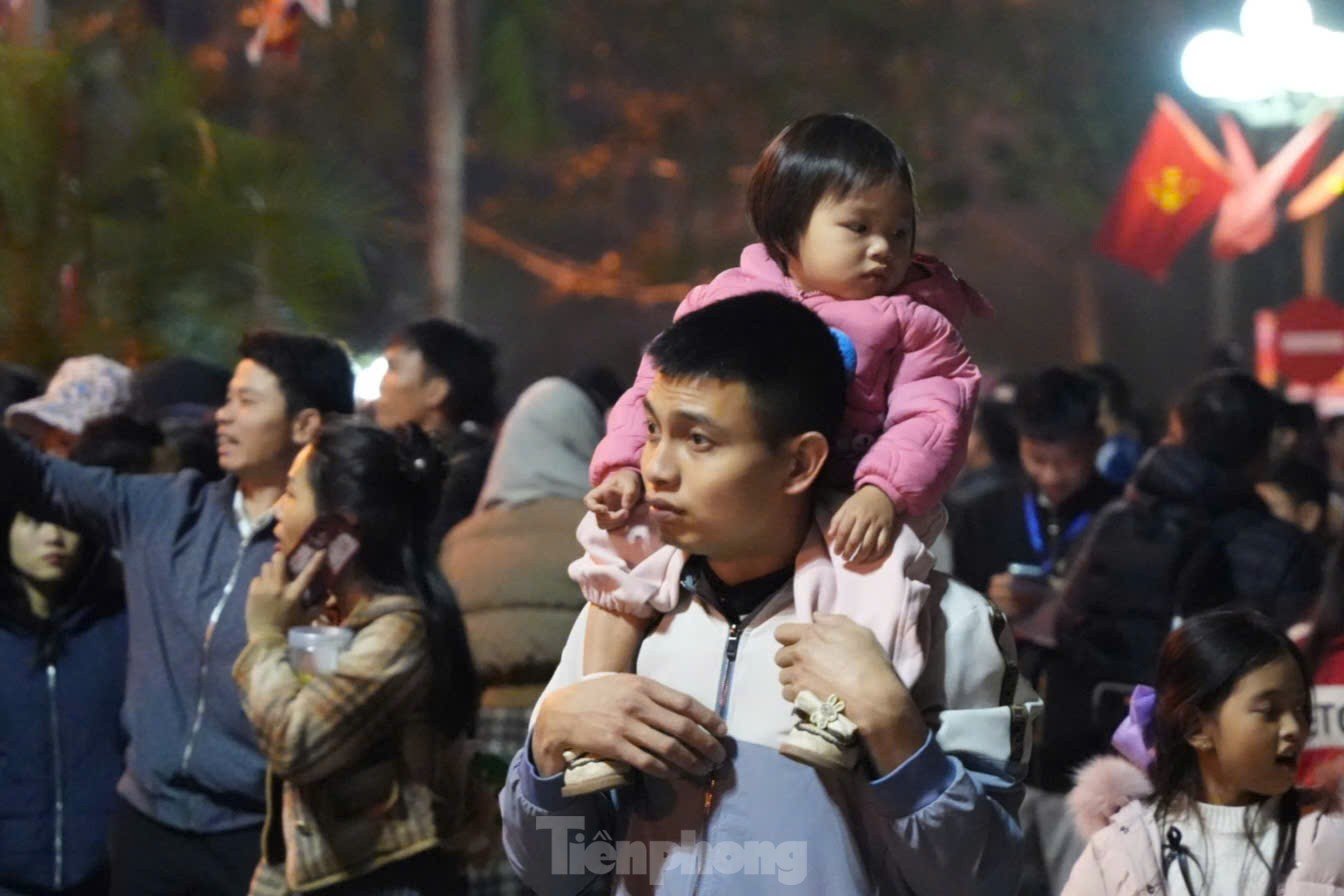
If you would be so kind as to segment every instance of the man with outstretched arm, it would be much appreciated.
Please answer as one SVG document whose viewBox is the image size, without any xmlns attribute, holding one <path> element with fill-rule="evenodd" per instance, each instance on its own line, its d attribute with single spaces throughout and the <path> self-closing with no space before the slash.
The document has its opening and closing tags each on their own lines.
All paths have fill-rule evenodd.
<svg viewBox="0 0 1344 896">
<path fill-rule="evenodd" d="M 216 412 L 219 464 L 226 478 L 212 483 L 193 470 L 173 475 L 121 475 L 41 455 L 10 433 L 0 432 L 0 498 L 31 514 L 82 531 L 119 550 L 124 568 L 130 650 L 122 719 L 129 741 L 109 838 L 113 896 L 234 896 L 246 892 L 260 853 L 265 764 L 232 677 L 232 665 L 246 642 L 243 612 L 248 585 L 275 549 L 271 508 L 285 488 L 287 470 L 300 448 L 316 434 L 324 414 L 353 411 L 353 378 L 347 353 L 331 339 L 261 330 L 244 338 L 224 406 Z"/>
</svg>

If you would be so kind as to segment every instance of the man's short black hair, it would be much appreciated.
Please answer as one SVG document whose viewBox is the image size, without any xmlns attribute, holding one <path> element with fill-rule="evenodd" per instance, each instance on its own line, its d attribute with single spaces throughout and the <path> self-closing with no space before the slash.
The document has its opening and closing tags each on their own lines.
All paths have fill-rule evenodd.
<svg viewBox="0 0 1344 896">
<path fill-rule="evenodd" d="M 856 115 L 838 113 L 810 115 L 789 125 L 766 147 L 756 165 L 748 187 L 748 206 L 752 224 L 774 262 L 786 269 L 788 256 L 797 254 L 799 242 L 818 203 L 831 194 L 841 197 L 897 179 L 910 192 L 912 204 L 915 198 L 913 172 L 905 154 L 883 131 Z M 916 221 L 912 218 L 910 240 L 914 247 Z"/>
<path fill-rule="evenodd" d="M 1019 388 L 1015 400 L 1015 419 L 1020 436 L 1039 442 L 1058 443 L 1100 438 L 1098 423 L 1100 392 L 1096 385 L 1081 375 L 1059 367 L 1051 367 L 1024 382 Z"/>
<path fill-rule="evenodd" d="M 809 309 L 777 293 L 757 292 L 720 301 L 682 317 L 655 339 L 648 352 L 656 370 L 668 378 L 706 377 L 728 383 L 741 382 L 747 386 L 763 440 L 774 446 L 793 436 L 816 430 L 833 443 L 843 417 L 847 385 L 845 368 L 836 339 L 826 325 Z"/>
<path fill-rule="evenodd" d="M 1294 457 L 1288 457 L 1279 460 L 1272 465 L 1261 481 L 1277 485 L 1297 504 L 1312 502 L 1324 509 L 1328 506 L 1331 487 L 1329 478 L 1319 466 Z"/>
<path fill-rule="evenodd" d="M 304 409 L 313 408 L 323 414 L 351 414 L 354 407 L 354 376 L 349 355 L 337 342 L 324 337 L 271 330 L 257 330 L 246 334 L 238 348 L 241 358 L 252 360 L 272 372 L 278 378 L 286 403 L 286 414 L 291 418 Z"/>
<path fill-rule="evenodd" d="M 443 410 L 450 423 L 455 425 L 469 420 L 487 426 L 494 424 L 499 416 L 496 398 L 496 349 L 492 343 L 463 326 L 440 319 L 431 318 L 411 324 L 394 336 L 390 344 L 403 346 L 417 350 L 432 374 L 443 377 L 450 384 L 450 392 Z"/>
<path fill-rule="evenodd" d="M 1177 403 L 1176 414 L 1181 426 L 1184 444 L 1211 463 L 1226 470 L 1240 470 L 1267 456 L 1276 415 L 1274 396 L 1249 375 L 1238 371 L 1222 370 L 1204 375 L 1188 388 Z"/>
</svg>

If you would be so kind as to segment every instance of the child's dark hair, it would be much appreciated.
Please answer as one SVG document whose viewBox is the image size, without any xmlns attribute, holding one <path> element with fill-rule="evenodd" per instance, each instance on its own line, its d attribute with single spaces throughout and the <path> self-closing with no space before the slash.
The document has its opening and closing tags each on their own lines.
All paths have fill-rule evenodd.
<svg viewBox="0 0 1344 896">
<path fill-rule="evenodd" d="M 337 342 L 324 337 L 271 330 L 258 330 L 246 334 L 239 347 L 240 358 L 254 361 L 269 370 L 278 380 L 286 402 L 286 415 L 292 418 L 304 409 L 312 408 L 323 414 L 351 414 L 354 408 L 354 374 L 348 354 Z"/>
<path fill-rule="evenodd" d="M 1014 404 L 1015 421 L 1020 435 L 1038 442 L 1059 443 L 1100 436 L 1098 422 L 1100 391 L 1097 386 L 1082 375 L 1056 367 L 1047 369 L 1020 385 Z"/>
<path fill-rule="evenodd" d="M 798 244 L 817 205 L 828 195 L 846 196 L 853 192 L 876 186 L 895 178 L 910 192 L 913 204 L 915 193 L 913 173 L 905 153 L 884 133 L 864 119 L 850 114 L 828 113 L 805 117 L 785 127 L 764 150 L 753 171 L 748 189 L 748 206 L 752 225 L 773 260 L 787 271 L 787 257 L 797 254 Z M 915 220 L 911 221 L 910 244 L 915 245 Z"/>
<path fill-rule="evenodd" d="M 1265 615 L 1252 610 L 1218 610 L 1192 617 L 1166 637 L 1159 658 L 1156 685 L 1157 700 L 1152 721 L 1151 734 L 1155 758 L 1149 773 L 1154 790 L 1152 799 L 1161 837 L 1165 837 L 1166 820 L 1200 798 L 1201 780 L 1196 751 L 1186 740 L 1204 717 L 1214 714 L 1245 675 L 1284 657 L 1291 659 L 1301 674 L 1305 694 L 1304 725 L 1311 719 L 1310 675 L 1302 654 L 1290 639 Z M 1277 893 L 1293 863 L 1293 844 L 1300 800 L 1297 790 L 1290 790 L 1280 802 L 1278 848 L 1272 860 L 1261 856 L 1270 870 L 1270 893 Z"/>
<path fill-rule="evenodd" d="M 318 515 L 342 513 L 354 521 L 360 545 L 358 559 L 365 573 L 379 586 L 417 596 L 425 605 L 432 670 L 429 711 L 437 727 L 450 737 L 473 730 L 479 691 L 461 614 L 452 591 L 428 553 L 426 531 L 434 515 L 441 490 L 442 462 L 433 444 L 417 426 L 400 427 L 395 435 L 360 420 L 339 417 L 325 420 L 314 441 L 308 472 Z"/>
<path fill-rule="evenodd" d="M 757 423 L 766 442 L 774 446 L 795 435 L 816 430 L 832 442 L 838 432 L 845 405 L 846 372 L 835 337 L 813 311 L 776 293 L 760 292 L 727 299 L 685 315 L 656 338 L 648 352 L 657 371 L 671 378 L 705 377 L 727 382 L 742 382 L 748 387 Z"/>
</svg>

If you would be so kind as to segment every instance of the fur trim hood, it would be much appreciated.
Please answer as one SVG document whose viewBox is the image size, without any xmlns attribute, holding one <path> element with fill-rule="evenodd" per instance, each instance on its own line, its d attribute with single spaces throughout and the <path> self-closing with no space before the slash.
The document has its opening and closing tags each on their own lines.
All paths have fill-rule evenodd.
<svg viewBox="0 0 1344 896">
<path fill-rule="evenodd" d="M 1075 776 L 1075 785 L 1067 797 L 1067 803 L 1072 814 L 1075 826 L 1084 840 L 1088 840 L 1096 833 L 1106 827 L 1117 812 L 1133 801 L 1144 799 L 1152 795 L 1153 789 L 1146 774 L 1127 760 L 1114 755 L 1104 755 L 1093 758 L 1079 768 Z"/>
</svg>

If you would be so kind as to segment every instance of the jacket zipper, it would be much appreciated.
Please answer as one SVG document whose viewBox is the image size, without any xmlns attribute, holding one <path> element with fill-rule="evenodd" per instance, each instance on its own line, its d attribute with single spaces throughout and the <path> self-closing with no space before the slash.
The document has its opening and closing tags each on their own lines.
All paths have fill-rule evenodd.
<svg viewBox="0 0 1344 896">
<path fill-rule="evenodd" d="M 57 704 L 57 671 L 54 664 L 49 664 L 46 669 L 49 698 L 49 716 L 53 756 L 54 782 L 54 813 L 55 817 L 53 843 L 53 889 L 60 890 L 63 886 L 63 837 L 64 815 L 63 773 L 59 729 L 59 716 Z"/>
<path fill-rule="evenodd" d="M 744 623 L 740 620 L 730 626 L 716 694 L 715 713 L 726 720 L 727 707 L 730 696 L 733 674 Z M 710 777 L 704 799 L 704 810 L 707 818 L 712 808 L 718 776 L 716 771 Z"/>
<path fill-rule="evenodd" d="M 746 616 L 731 624 L 728 632 L 715 700 L 715 712 L 726 721 L 729 701 L 731 693 L 736 661 L 742 636 L 745 630 L 759 613 L 768 605 L 774 602 L 774 598 L 769 598 Z M 704 796 L 704 810 L 706 821 L 712 810 L 718 781 L 717 770 L 711 774 Z"/>
<path fill-rule="evenodd" d="M 206 687 L 210 650 L 215 630 L 224 608 L 234 590 L 245 552 L 252 540 L 250 536 L 242 540 L 231 573 L 220 598 L 213 608 L 209 618 L 204 638 L 196 710 L 192 726 L 183 753 L 180 770 L 182 774 L 186 774 L 194 749 L 194 743 L 202 725 L 206 704 Z"/>
<path fill-rule="evenodd" d="M 731 694 L 735 665 L 743 632 L 762 611 L 775 602 L 776 597 L 770 597 L 746 616 L 731 624 L 728 632 L 715 700 L 715 712 L 726 721 L 728 704 Z M 702 830 L 706 827 L 713 808 L 719 780 L 717 769 L 711 773 L 705 789 L 703 803 L 704 815 Z M 698 893 L 705 878 L 701 865 L 705 857 L 697 852 L 695 859 L 697 866 L 697 879 L 692 892 Z"/>
</svg>

